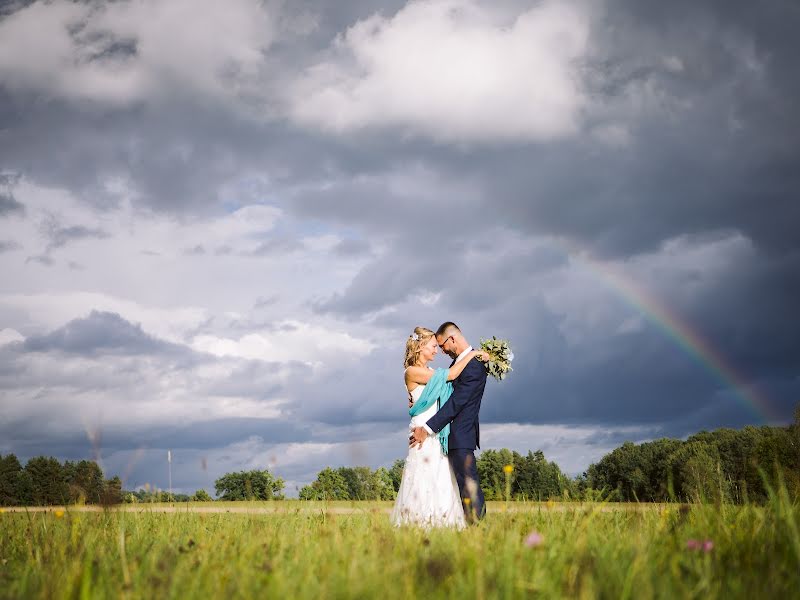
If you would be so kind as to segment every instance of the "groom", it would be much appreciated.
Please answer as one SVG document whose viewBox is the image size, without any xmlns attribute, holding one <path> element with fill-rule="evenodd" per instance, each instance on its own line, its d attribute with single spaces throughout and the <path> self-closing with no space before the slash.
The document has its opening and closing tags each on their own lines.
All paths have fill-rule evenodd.
<svg viewBox="0 0 800 600">
<path fill-rule="evenodd" d="M 448 442 L 448 457 L 454 471 L 467 520 L 472 523 L 485 515 L 484 495 L 481 489 L 474 452 L 479 447 L 479 412 L 487 376 L 484 365 L 474 357 L 466 366 L 459 377 L 453 381 L 453 392 L 446 404 L 422 427 L 414 428 L 410 441 L 410 446 L 421 445 L 428 436 L 439 432 L 449 423 L 451 424 Z M 464 358 L 472 349 L 458 327 L 453 322 L 444 322 L 436 332 L 436 340 L 443 352 L 454 359 L 453 364 Z"/>
</svg>

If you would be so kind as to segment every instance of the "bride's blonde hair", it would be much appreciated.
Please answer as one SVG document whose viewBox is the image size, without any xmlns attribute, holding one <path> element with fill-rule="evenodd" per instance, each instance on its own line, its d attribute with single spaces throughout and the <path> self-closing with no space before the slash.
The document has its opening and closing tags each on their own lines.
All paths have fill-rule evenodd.
<svg viewBox="0 0 800 600">
<path fill-rule="evenodd" d="M 431 330 L 427 328 L 417 326 L 407 340 L 404 361 L 404 367 L 406 368 L 416 364 L 422 347 L 436 334 Z"/>
</svg>

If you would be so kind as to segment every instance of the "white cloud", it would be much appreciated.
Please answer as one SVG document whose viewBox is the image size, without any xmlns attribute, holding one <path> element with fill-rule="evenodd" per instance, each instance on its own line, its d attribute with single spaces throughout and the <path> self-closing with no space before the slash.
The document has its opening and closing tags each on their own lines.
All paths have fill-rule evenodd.
<svg viewBox="0 0 800 600">
<path fill-rule="evenodd" d="M 311 363 L 326 358 L 330 359 L 337 355 L 341 356 L 358 357 L 368 355 L 376 346 L 372 343 L 343 332 L 333 330 L 321 325 L 294 321 L 285 321 L 276 324 L 275 331 L 269 332 L 254 332 L 237 339 L 224 338 L 210 335 L 199 335 L 194 338 L 192 344 L 195 349 L 218 356 L 228 356 L 276 362 L 298 361 Z"/>
<path fill-rule="evenodd" d="M 575 2 L 544 1 L 509 22 L 475 0 L 413 0 L 390 19 L 377 14 L 354 25 L 341 35 L 325 60 L 308 70 L 293 89 L 290 112 L 298 123 L 338 132 L 385 126 L 405 128 L 420 135 L 447 141 L 543 140 L 569 135 L 578 130 L 581 109 L 585 102 L 574 67 L 588 49 L 588 15 Z"/>
<path fill-rule="evenodd" d="M 616 123 L 611 123 L 595 127 L 591 132 L 592 136 L 599 141 L 611 147 L 617 147 L 621 148 L 630 145 L 632 138 L 630 131 L 626 126 Z"/>
<path fill-rule="evenodd" d="M 177 88 L 218 98 L 234 97 L 258 74 L 264 60 L 263 53 L 274 37 L 273 20 L 262 3 L 255 0 L 230 0 L 223 2 L 188 0 L 118 2 L 105 4 L 60 2 L 36 2 L 0 21 L 0 79 L 10 87 L 47 92 L 73 100 L 91 100 L 125 105 L 170 93 Z"/>
<path fill-rule="evenodd" d="M 665 69 L 671 72 L 676 73 L 681 73 L 684 69 L 684 65 L 682 60 L 676 56 L 673 55 L 662 58 L 662 63 Z"/>
<path fill-rule="evenodd" d="M 5 328 L 0 331 L 0 346 L 10 343 L 15 342 L 23 341 L 25 338 L 17 331 L 13 329 L 9 328 Z"/>
<path fill-rule="evenodd" d="M 148 428 L 185 426 L 189 424 L 229 418 L 277 419 L 283 416 L 286 399 L 282 391 L 287 374 L 283 368 L 273 365 L 255 374 L 249 373 L 247 382 L 240 382 L 239 390 L 226 391 L 241 361 L 233 359 L 215 359 L 222 368 L 210 369 L 202 362 L 163 354 L 124 356 L 109 354 L 90 356 L 51 352 L 6 353 L 4 357 L 14 367 L 14 375 L 0 375 L 2 382 L 3 427 L 35 419 L 38 433 L 44 437 L 88 428 L 126 430 L 146 435 Z M 9 430 L 7 434 L 13 437 L 16 433 Z"/>
</svg>

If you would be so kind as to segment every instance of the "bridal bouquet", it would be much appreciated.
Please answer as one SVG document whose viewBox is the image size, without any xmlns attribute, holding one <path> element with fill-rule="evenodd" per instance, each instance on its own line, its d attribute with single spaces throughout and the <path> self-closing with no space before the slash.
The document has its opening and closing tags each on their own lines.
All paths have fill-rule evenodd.
<svg viewBox="0 0 800 600">
<path fill-rule="evenodd" d="M 485 340 L 481 339 L 481 349 L 487 352 L 490 356 L 489 360 L 485 363 L 487 373 L 499 381 L 503 380 L 509 372 L 513 370 L 511 365 L 514 355 L 507 340 L 498 339 L 494 336 L 490 339 Z"/>
</svg>

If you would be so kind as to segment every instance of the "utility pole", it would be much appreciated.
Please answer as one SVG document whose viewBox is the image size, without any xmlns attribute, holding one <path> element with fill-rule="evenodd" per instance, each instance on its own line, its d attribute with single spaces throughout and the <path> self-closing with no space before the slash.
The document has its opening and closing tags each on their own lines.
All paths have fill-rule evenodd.
<svg viewBox="0 0 800 600">
<path fill-rule="evenodd" d="M 169 483 L 169 501 L 172 502 L 173 500 L 172 488 L 171 465 L 171 450 L 168 450 L 168 461 Z"/>
</svg>

